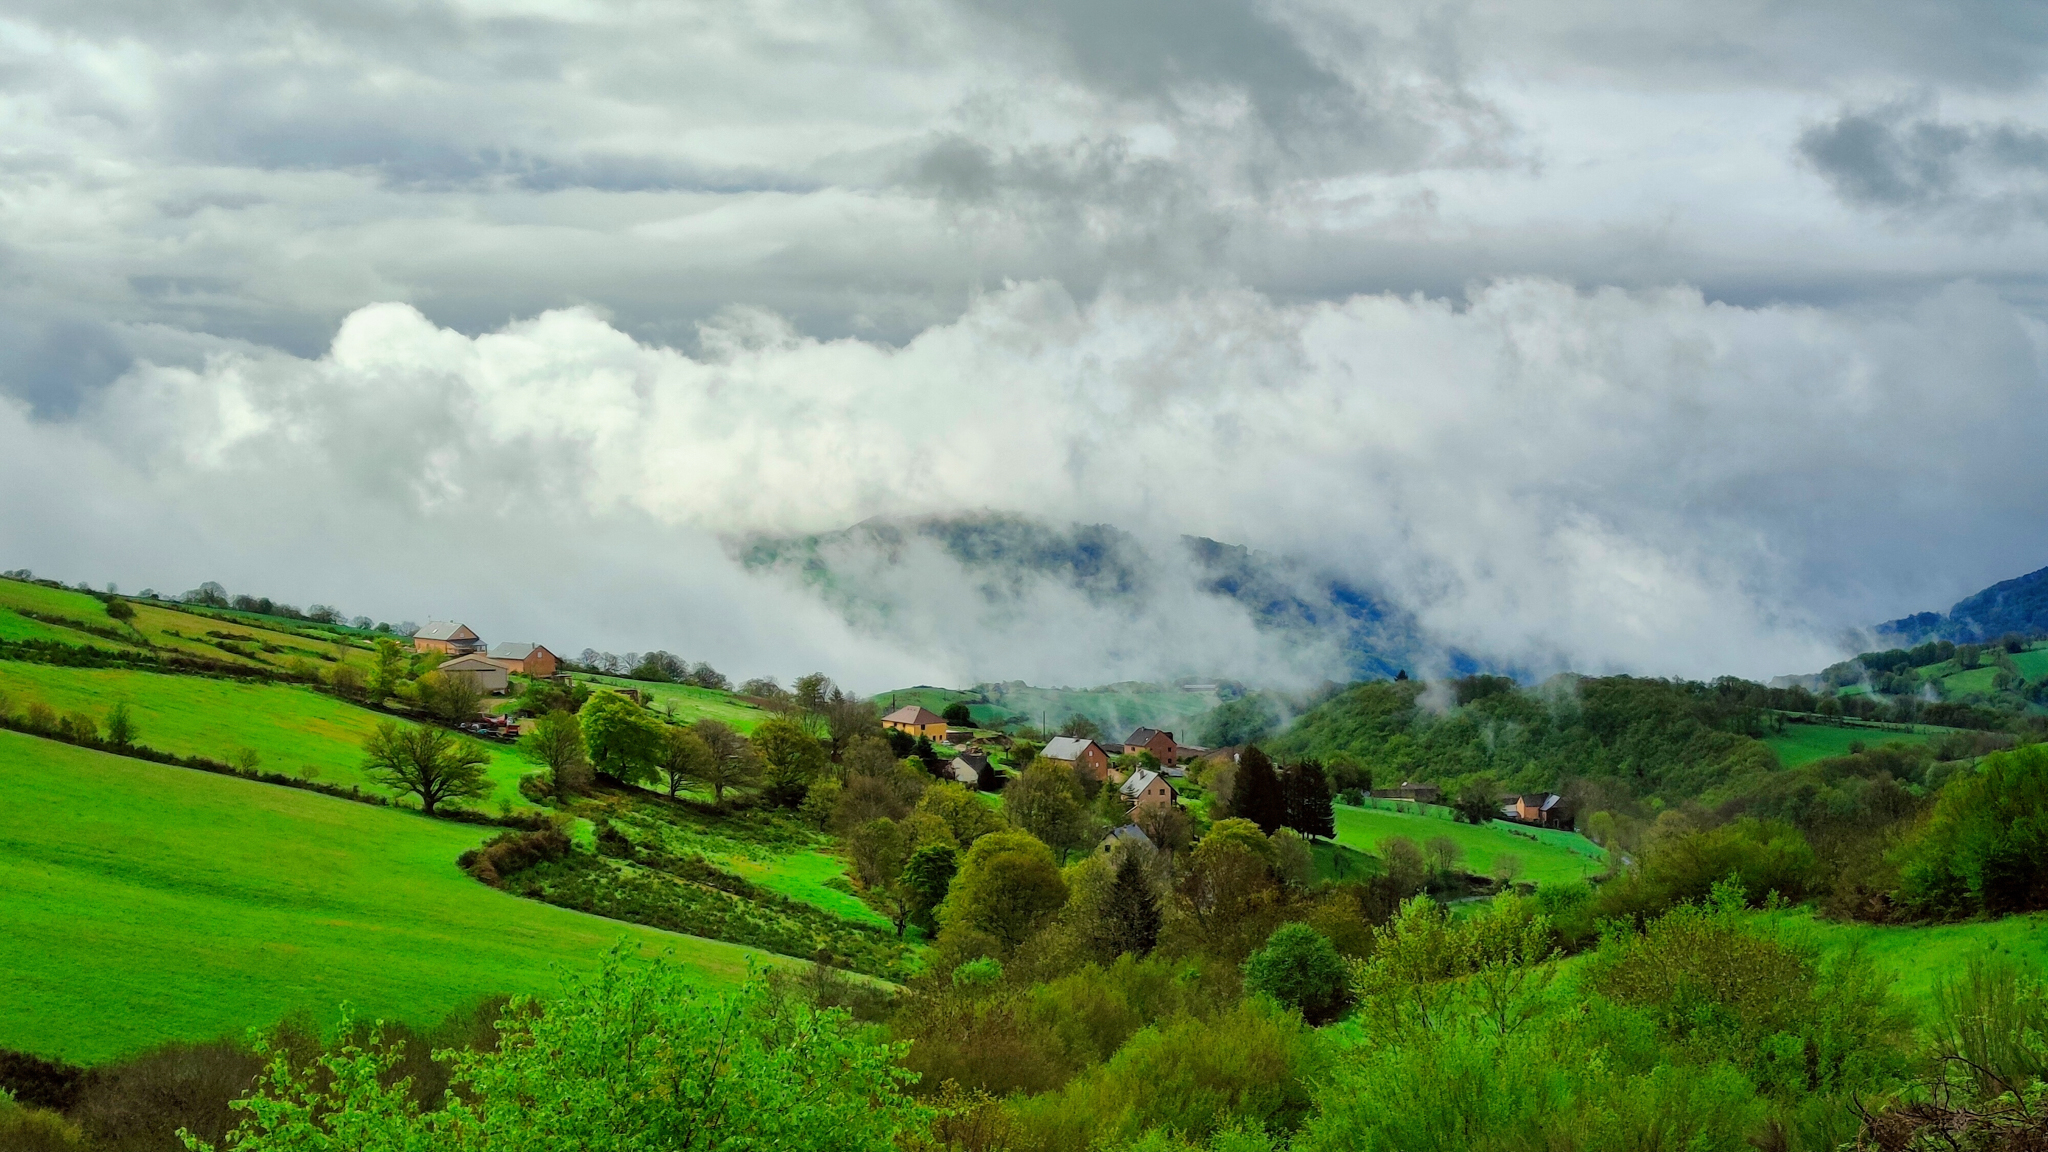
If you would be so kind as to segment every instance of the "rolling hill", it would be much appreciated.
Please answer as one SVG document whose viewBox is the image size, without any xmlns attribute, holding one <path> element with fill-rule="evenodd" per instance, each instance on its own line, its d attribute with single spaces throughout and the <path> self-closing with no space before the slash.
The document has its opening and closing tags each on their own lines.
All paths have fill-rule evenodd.
<svg viewBox="0 0 2048 1152">
<path fill-rule="evenodd" d="M 97 1061 L 161 1041 L 233 1035 L 305 1009 L 324 1022 L 345 1001 L 359 1013 L 423 1024 L 489 993 L 551 990 L 559 968 L 590 968 L 607 946 L 626 938 L 646 950 L 669 951 L 716 982 L 737 979 L 751 962 L 778 962 L 755 950 L 588 917 L 494 891 L 460 872 L 454 858 L 485 838 L 482 830 L 294 790 L 112 756 L 0 730 L 0 891 L 0 968 L 9 974 L 8 994 L 0 999 L 0 1046 L 76 1061 Z"/>
</svg>

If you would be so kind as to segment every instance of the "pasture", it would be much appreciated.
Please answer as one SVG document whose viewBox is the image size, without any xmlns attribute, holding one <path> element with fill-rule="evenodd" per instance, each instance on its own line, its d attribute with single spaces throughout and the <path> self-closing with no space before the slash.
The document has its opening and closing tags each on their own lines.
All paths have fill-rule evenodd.
<svg viewBox="0 0 2048 1152">
<path fill-rule="evenodd" d="M 1524 862 L 1519 881 L 1539 883 L 1572 880 L 1601 873 L 1606 867 L 1604 849 L 1574 834 L 1525 829 L 1499 821 L 1477 826 L 1438 817 L 1336 804 L 1336 844 L 1374 855 L 1381 840 L 1402 835 L 1421 845 L 1438 836 L 1447 836 L 1463 850 L 1463 868 L 1490 876 L 1497 856 L 1513 853 Z"/>
<path fill-rule="evenodd" d="M 1949 973 L 1960 971 L 1969 954 L 1982 949 L 2006 954 L 2039 971 L 2048 971 L 2048 913 L 2017 915 L 1997 920 L 1918 926 L 1861 924 L 1819 919 L 1808 908 L 1761 914 L 1767 923 L 1793 938 L 1809 941 L 1829 953 L 1844 954 L 1854 949 L 1894 978 L 1893 993 L 1900 1001 L 1914 1005 L 1928 1004 L 1937 981 Z"/>
<path fill-rule="evenodd" d="M 261 769 L 295 776 L 310 767 L 320 781 L 382 792 L 362 773 L 362 743 L 385 716 L 300 686 L 121 669 L 85 669 L 0 660 L 0 690 L 11 696 L 16 713 L 30 700 L 40 700 L 60 712 L 83 711 L 103 723 L 113 703 L 127 702 L 140 729 L 138 743 L 182 756 L 194 755 L 232 763 L 243 749 L 253 749 L 261 758 Z M 492 756 L 489 772 L 496 790 L 484 803 L 528 804 L 517 792 L 518 777 L 536 769 L 509 746 L 478 741 Z"/>
<path fill-rule="evenodd" d="M 1852 754 L 1851 744 L 1860 744 L 1867 748 L 1876 748 L 1889 743 L 1922 744 L 1939 736 L 1949 729 L 1916 725 L 1911 733 L 1871 727 L 1818 724 L 1788 724 L 1783 732 L 1764 738 L 1762 742 L 1774 751 L 1785 768 L 1794 768 L 1818 760 Z"/>
<path fill-rule="evenodd" d="M 601 952 L 624 937 L 649 953 L 668 949 L 710 981 L 738 980 L 752 961 L 778 962 L 755 950 L 583 916 L 487 888 L 459 872 L 454 858 L 483 839 L 486 830 L 218 775 L 138 762 L 0 730 L 0 892 L 0 970 L 9 973 L 8 995 L 0 998 L 0 1046 L 81 1062 L 98 1061 L 167 1040 L 214 1038 L 305 1010 L 325 1026 L 345 1001 L 360 1015 L 426 1024 L 491 992 L 546 992 L 558 986 L 561 972 L 592 968 Z"/>
<path fill-rule="evenodd" d="M 732 693 L 680 684 L 641 681 L 620 677 L 574 672 L 573 678 L 596 687 L 633 688 L 648 694 L 650 709 L 667 716 L 671 708 L 676 722 L 691 723 L 701 719 L 718 720 L 745 734 L 776 714 L 740 699 Z"/>
</svg>

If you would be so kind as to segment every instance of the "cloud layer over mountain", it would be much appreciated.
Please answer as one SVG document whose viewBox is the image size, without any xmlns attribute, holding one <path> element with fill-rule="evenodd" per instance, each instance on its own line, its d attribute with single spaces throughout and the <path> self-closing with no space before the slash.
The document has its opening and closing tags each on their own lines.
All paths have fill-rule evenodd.
<svg viewBox="0 0 2048 1152">
<path fill-rule="evenodd" d="M 825 532 L 863 519 L 991 509 L 1064 525 L 1110 523 L 1162 547 L 1188 533 L 1246 545 L 1382 591 L 1434 639 L 1530 667 L 1767 674 L 1827 663 L 1846 628 L 1932 606 L 2040 564 L 2048 488 L 2025 462 L 2043 438 L 2044 19 L 2029 5 L 1351 4 L 822 0 L 710 5 L 16 5 L 0 22 L 0 429 L 0 559 L 65 577 L 185 586 L 205 579 L 397 617 L 449 612 L 576 647 L 670 647 L 747 672 L 825 666 L 856 683 L 1020 675 L 1079 682 L 1180 672 L 1304 679 L 1329 672 L 1328 660 L 1173 590 L 1114 619 L 1088 615 L 1051 584 L 992 616 L 942 562 L 901 569 L 930 618 L 875 638 L 791 583 L 742 573 L 730 542 L 749 533 Z M 1115 656 L 1067 637 L 1113 630 Z"/>
</svg>

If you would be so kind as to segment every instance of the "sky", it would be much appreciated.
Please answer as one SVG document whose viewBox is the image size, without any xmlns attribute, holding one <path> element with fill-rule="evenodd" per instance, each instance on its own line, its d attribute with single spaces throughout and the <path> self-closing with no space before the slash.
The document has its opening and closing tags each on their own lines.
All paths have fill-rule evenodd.
<svg viewBox="0 0 2048 1152">
<path fill-rule="evenodd" d="M 742 676 L 824 670 L 855 688 L 1013 678 L 1076 684 L 1180 674 L 1313 681 L 1330 658 L 1260 634 L 1161 559 L 1160 592 L 1112 619 L 1051 584 L 993 603 L 958 565 L 924 555 L 896 568 L 903 618 L 850 621 L 800 581 L 739 566 L 736 540 L 967 511 L 1119 527 L 1166 556 L 1183 533 L 1239 544 L 1380 590 L 1438 642 L 1523 668 L 1759 677 L 1817 669 L 1858 644 L 1856 631 L 2048 564 L 2048 388 L 2048 7 L 2004 1 L 1537 0 L 1355 4 L 1307 0 L 721 0 L 717 3 L 12 2 L 0 23 L 0 567 L 174 593 L 201 582 L 393 620 L 450 617 L 562 651 L 668 649 Z"/>
</svg>

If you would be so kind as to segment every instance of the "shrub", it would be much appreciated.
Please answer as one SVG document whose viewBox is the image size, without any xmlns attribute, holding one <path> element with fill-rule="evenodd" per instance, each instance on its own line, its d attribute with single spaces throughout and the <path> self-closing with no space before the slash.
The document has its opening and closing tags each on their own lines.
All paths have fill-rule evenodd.
<svg viewBox="0 0 2048 1152">
<path fill-rule="evenodd" d="M 1344 960 L 1325 935 L 1304 923 L 1289 923 L 1274 932 L 1265 947 L 1254 953 L 1244 964 L 1246 990 L 1266 995 L 1282 1005 L 1298 1012 L 1311 1024 L 1320 1024 L 1335 1018 L 1348 1001 L 1348 970 Z"/>
<path fill-rule="evenodd" d="M 59 726 L 60 734 L 68 739 L 82 743 L 91 743 L 97 741 L 99 734 L 99 723 L 90 715 L 81 711 L 73 711 L 65 715 Z"/>
<path fill-rule="evenodd" d="M 573 849 L 570 839 L 561 828 L 551 825 L 543 829 L 525 832 L 506 832 L 494 837 L 480 848 L 463 853 L 457 863 L 484 883 L 497 886 L 506 878 L 540 863 L 561 860 Z"/>
<path fill-rule="evenodd" d="M 2038 745 L 1986 757 L 1978 772 L 1958 774 L 1944 787 L 1929 818 L 1895 856 L 1900 869 L 1900 902 L 1912 913 L 1932 917 L 1960 916 L 1978 912 L 1997 914 L 2048 907 L 2048 749 Z"/>
</svg>

